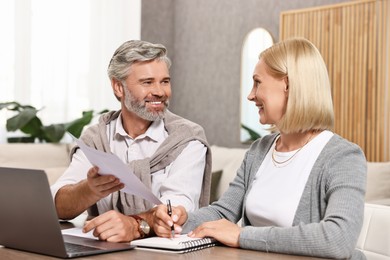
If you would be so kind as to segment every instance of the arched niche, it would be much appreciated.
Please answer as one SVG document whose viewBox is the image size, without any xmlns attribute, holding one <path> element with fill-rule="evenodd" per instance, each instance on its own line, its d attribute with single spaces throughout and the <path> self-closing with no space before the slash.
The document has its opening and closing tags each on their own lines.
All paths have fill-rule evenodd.
<svg viewBox="0 0 390 260">
<path fill-rule="evenodd" d="M 260 124 L 258 110 L 254 103 L 249 101 L 247 97 L 250 92 L 253 85 L 253 79 L 252 79 L 254 68 L 258 61 L 258 57 L 261 52 L 273 44 L 273 39 L 270 33 L 263 28 L 256 28 L 249 32 L 245 38 L 242 49 L 241 64 L 241 103 L 240 107 L 241 111 L 241 123 L 240 138 L 241 142 L 246 143 L 253 141 L 256 134 L 260 136 L 266 135 L 270 132 L 267 130 L 268 126 Z M 254 133 L 251 137 L 250 132 Z M 247 128 L 251 129 L 248 132 Z"/>
</svg>

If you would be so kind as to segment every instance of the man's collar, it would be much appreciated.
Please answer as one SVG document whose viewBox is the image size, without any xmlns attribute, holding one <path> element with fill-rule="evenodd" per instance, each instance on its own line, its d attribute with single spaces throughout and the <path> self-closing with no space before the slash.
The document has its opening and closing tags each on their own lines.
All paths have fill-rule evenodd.
<svg viewBox="0 0 390 260">
<path fill-rule="evenodd" d="M 138 136 L 133 140 L 142 139 L 146 137 L 150 138 L 152 140 L 157 142 L 164 139 L 164 130 L 165 132 L 164 120 L 155 120 L 157 121 L 153 121 L 151 125 L 150 125 L 145 133 Z M 126 138 L 130 137 L 131 138 L 126 132 L 123 126 L 122 118 L 120 114 L 116 121 L 115 131 L 117 136 L 117 134 L 122 136 Z"/>
</svg>

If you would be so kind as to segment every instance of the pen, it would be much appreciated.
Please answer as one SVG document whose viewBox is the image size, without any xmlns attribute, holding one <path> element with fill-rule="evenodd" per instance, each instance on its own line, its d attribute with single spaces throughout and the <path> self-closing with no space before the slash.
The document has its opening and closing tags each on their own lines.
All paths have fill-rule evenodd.
<svg viewBox="0 0 390 260">
<path fill-rule="evenodd" d="M 170 200 L 168 198 L 167 203 L 167 212 L 169 216 L 172 216 L 172 209 Z M 172 222 L 171 231 L 171 237 L 173 238 L 175 233 L 174 229 L 174 225 Z"/>
</svg>

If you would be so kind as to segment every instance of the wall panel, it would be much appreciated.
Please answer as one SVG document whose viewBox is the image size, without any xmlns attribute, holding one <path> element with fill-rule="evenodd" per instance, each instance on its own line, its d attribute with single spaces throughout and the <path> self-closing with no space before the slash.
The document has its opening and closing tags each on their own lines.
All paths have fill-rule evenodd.
<svg viewBox="0 0 390 260">
<path fill-rule="evenodd" d="M 228 0 L 200 0 L 192 1 L 170 0 L 142 0 L 142 18 L 141 39 L 153 42 L 160 42 L 167 46 L 169 55 L 172 59 L 171 75 L 172 81 L 172 97 L 170 107 L 172 111 L 202 125 L 206 132 L 207 138 L 210 144 L 228 147 L 238 147 L 247 148 L 248 144 L 242 144 L 240 140 L 240 132 L 241 56 L 242 46 L 247 34 L 255 28 L 262 27 L 269 31 L 276 42 L 279 38 L 279 29 L 280 13 L 283 11 L 346 2 L 350 0 L 296 0 L 292 1 L 280 0 Z"/>
<path fill-rule="evenodd" d="M 390 124 L 389 103 L 390 99 L 389 92 L 388 76 L 390 71 L 389 65 L 390 7 L 388 0 L 363 0 L 333 5 L 282 12 L 280 19 L 280 40 L 296 36 L 302 36 L 312 41 L 318 48 L 322 54 L 327 65 L 331 82 L 335 114 L 335 132 L 357 144 L 364 150 L 368 161 L 390 161 L 390 155 L 389 128 Z"/>
</svg>

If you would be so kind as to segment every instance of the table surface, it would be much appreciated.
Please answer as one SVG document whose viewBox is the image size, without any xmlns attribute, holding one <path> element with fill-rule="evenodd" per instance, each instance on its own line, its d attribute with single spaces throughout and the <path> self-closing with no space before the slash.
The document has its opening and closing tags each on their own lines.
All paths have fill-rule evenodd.
<svg viewBox="0 0 390 260">
<path fill-rule="evenodd" d="M 136 249 L 126 251 L 81 257 L 75 258 L 76 259 L 88 259 L 92 260 L 95 259 L 116 260 L 131 259 L 138 260 L 152 259 L 156 260 L 175 259 L 208 259 L 212 260 L 241 259 L 258 259 L 271 260 L 276 259 L 280 260 L 307 259 L 324 259 L 322 258 L 317 258 L 280 254 L 261 252 L 257 251 L 233 248 L 222 246 L 217 246 L 182 254 L 167 253 L 148 251 Z M 58 259 L 58 258 L 22 251 L 6 248 L 0 246 L 0 259 L 8 260 L 9 259 L 27 259 L 32 260 Z M 82 216 L 70 222 L 61 223 L 61 228 L 68 228 L 82 225 L 85 219 L 86 218 Z"/>
<path fill-rule="evenodd" d="M 209 260 L 244 259 L 280 260 L 317 259 L 324 259 L 322 258 L 317 258 L 298 256 L 279 254 L 260 252 L 256 251 L 232 248 L 221 246 L 217 246 L 182 254 L 166 253 L 147 251 L 136 249 L 126 251 L 104 254 L 75 258 L 76 259 L 90 259 L 121 260 L 125 259 L 140 260 L 152 259 L 156 260 L 175 259 L 202 259 Z M 8 260 L 9 259 L 26 259 L 33 260 L 58 259 L 58 258 L 32 253 L 5 248 L 0 248 L 0 259 Z"/>
</svg>

